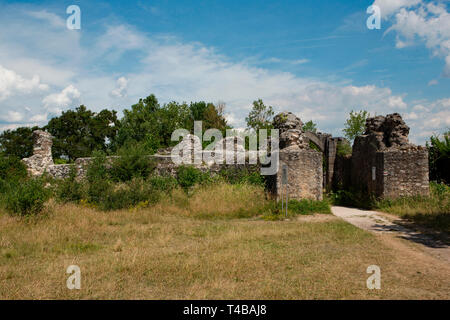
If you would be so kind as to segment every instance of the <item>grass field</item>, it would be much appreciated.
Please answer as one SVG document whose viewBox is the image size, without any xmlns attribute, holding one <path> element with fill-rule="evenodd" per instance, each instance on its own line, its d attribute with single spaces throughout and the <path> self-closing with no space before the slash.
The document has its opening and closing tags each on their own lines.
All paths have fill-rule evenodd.
<svg viewBox="0 0 450 320">
<path fill-rule="evenodd" d="M 210 189 L 199 192 L 188 198 L 181 193 L 161 201 L 158 205 L 149 208 L 103 212 L 90 208 L 70 204 L 62 205 L 51 203 L 48 216 L 26 219 L 0 213 L 0 299 L 381 299 L 421 299 L 450 298 L 449 272 L 426 260 L 412 260 L 407 254 L 387 245 L 375 236 L 354 227 L 330 215 L 298 216 L 286 221 L 265 221 L 258 213 L 264 206 L 264 195 L 250 188 L 244 191 L 255 196 L 251 199 L 239 198 L 231 188 L 221 190 L 222 196 Z M 367 275 L 366 270 L 369 265 L 379 265 L 382 273 L 382 290 L 368 290 L 366 286 Z M 81 290 L 68 290 L 66 268 L 70 265 L 78 265 L 82 271 Z"/>
<path fill-rule="evenodd" d="M 395 200 L 387 200 L 377 203 L 376 209 L 396 215 L 411 222 L 412 223 L 429 228 L 436 231 L 445 233 L 444 237 L 450 235 L 450 187 L 443 184 L 430 183 L 430 195 L 427 197 L 420 196 L 400 198 Z"/>
</svg>

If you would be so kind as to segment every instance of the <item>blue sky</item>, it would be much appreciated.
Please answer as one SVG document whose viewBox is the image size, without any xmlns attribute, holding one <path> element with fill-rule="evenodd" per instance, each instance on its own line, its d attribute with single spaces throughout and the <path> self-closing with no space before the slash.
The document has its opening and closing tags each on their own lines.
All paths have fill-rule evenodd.
<svg viewBox="0 0 450 320">
<path fill-rule="evenodd" d="M 20 2 L 0 1 L 0 130 L 26 125 L 43 124 L 52 116 L 82 103 L 97 111 L 107 107 L 122 110 L 153 92 L 162 102 L 207 100 L 213 102 L 225 102 L 227 119 L 236 129 L 244 126 L 252 101 L 261 98 L 277 111 L 290 110 L 306 121 L 313 119 L 322 131 L 342 135 L 342 127 L 350 110 L 367 109 L 373 114 L 401 113 L 411 128 L 411 141 L 423 144 L 432 133 L 441 133 L 450 127 L 450 26 L 449 1 L 398 0 L 354 1 L 253 1 L 215 0 L 193 1 L 38 1 Z M 66 26 L 66 8 L 74 3 L 81 8 L 81 30 L 68 30 Z M 381 30 L 368 30 L 366 8 L 373 4 L 381 7 Z"/>
</svg>

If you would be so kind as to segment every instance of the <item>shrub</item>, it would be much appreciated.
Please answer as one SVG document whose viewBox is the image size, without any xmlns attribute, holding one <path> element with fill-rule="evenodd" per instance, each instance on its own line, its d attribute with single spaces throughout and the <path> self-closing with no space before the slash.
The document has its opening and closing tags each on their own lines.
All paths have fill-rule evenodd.
<svg viewBox="0 0 450 320">
<path fill-rule="evenodd" d="M 430 138 L 430 143 L 427 142 L 427 146 L 429 151 L 429 161 L 430 179 L 436 181 L 445 183 L 450 185 L 450 132 L 446 132 L 443 137 L 441 141 L 438 136 L 434 136 Z"/>
<path fill-rule="evenodd" d="M 93 153 L 93 154 L 91 163 L 88 165 L 86 173 L 86 177 L 89 182 L 95 182 L 99 180 L 108 180 L 109 176 L 109 175 L 106 163 L 106 154 L 100 151 L 97 151 Z"/>
<path fill-rule="evenodd" d="M 209 173 L 204 173 L 200 170 L 194 167 L 190 166 L 180 166 L 177 170 L 177 180 L 179 185 L 186 190 L 192 187 L 197 184 L 201 184 L 206 182 L 210 180 L 210 178 Z"/>
<path fill-rule="evenodd" d="M 17 180 L 22 179 L 27 177 L 27 170 L 25 165 L 19 158 L 10 156 L 0 156 L 0 180 Z"/>
<path fill-rule="evenodd" d="M 19 182 L 10 182 L 8 185 L 7 191 L 4 197 L 4 202 L 5 208 L 9 211 L 23 216 L 28 215 L 32 215 L 40 213 L 44 208 L 45 203 L 50 197 L 51 193 L 49 189 L 45 188 L 43 179 L 28 179 Z"/>
<path fill-rule="evenodd" d="M 138 206 L 142 207 L 144 204 L 148 205 L 148 204 L 157 202 L 159 195 L 157 191 L 147 182 L 141 178 L 136 178 L 124 184 L 118 185 L 114 188 L 110 188 L 106 191 L 102 200 L 99 204 L 101 209 L 106 211 L 127 208 Z"/>
<path fill-rule="evenodd" d="M 87 200 L 89 204 L 93 204 L 97 205 L 101 203 L 105 198 L 108 193 L 111 192 L 112 186 L 112 185 L 109 180 L 103 179 L 98 179 L 100 180 L 91 181 L 88 183 L 87 192 Z"/>
<path fill-rule="evenodd" d="M 174 177 L 170 176 L 151 176 L 148 180 L 148 182 L 155 190 L 163 192 L 169 192 L 175 188 L 177 187 L 178 183 L 176 179 Z"/>
<path fill-rule="evenodd" d="M 111 165 L 110 174 L 111 178 L 115 181 L 119 181 L 123 182 L 132 180 L 134 178 L 143 177 L 144 179 L 148 178 L 153 171 L 155 167 L 154 163 L 145 153 L 145 147 L 141 144 L 133 143 L 126 146 L 120 149 L 118 153 L 118 157 L 113 160 Z"/>
<path fill-rule="evenodd" d="M 231 184 L 238 184 L 247 183 L 255 185 L 264 186 L 265 182 L 264 177 L 260 175 L 259 171 L 251 171 L 246 167 L 244 168 L 224 168 L 220 170 L 219 175 L 221 177 L 227 182 Z"/>
<path fill-rule="evenodd" d="M 85 194 L 85 189 L 82 183 L 76 180 L 76 169 L 72 165 L 69 177 L 65 179 L 58 181 L 55 191 L 55 195 L 58 200 L 65 203 L 68 202 L 77 202 L 84 198 Z"/>
<path fill-rule="evenodd" d="M 354 207 L 364 209 L 370 209 L 374 208 L 376 204 L 376 200 L 374 196 L 363 190 L 358 190 L 352 189 L 350 190 L 338 190 L 337 192 L 329 194 L 330 201 L 335 205 Z"/>
<path fill-rule="evenodd" d="M 352 154 L 352 148 L 348 143 L 344 143 L 340 142 L 337 145 L 336 154 L 339 156 L 343 156 L 341 157 L 347 156 Z"/>
</svg>

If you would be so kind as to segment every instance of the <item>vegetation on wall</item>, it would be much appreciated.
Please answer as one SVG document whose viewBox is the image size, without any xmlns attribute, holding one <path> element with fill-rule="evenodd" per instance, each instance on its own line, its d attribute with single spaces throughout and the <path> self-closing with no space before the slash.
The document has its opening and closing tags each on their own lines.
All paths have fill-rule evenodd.
<svg viewBox="0 0 450 320">
<path fill-rule="evenodd" d="M 430 180 L 450 184 L 450 131 L 443 135 L 442 139 L 438 136 L 432 136 L 429 143 L 427 143 L 427 147 L 429 152 L 429 160 L 430 176 Z"/>
<path fill-rule="evenodd" d="M 343 132 L 346 138 L 352 142 L 353 142 L 356 137 L 363 134 L 365 130 L 365 127 L 366 119 L 370 116 L 368 112 L 364 110 L 356 112 L 354 111 L 350 111 L 349 117 L 346 121 L 345 126 L 343 130 Z"/>
</svg>

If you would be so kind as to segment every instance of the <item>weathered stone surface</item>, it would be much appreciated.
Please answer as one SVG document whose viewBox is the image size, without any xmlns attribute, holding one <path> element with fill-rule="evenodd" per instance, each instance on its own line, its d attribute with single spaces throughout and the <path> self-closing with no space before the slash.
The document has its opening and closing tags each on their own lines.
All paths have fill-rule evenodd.
<svg viewBox="0 0 450 320">
<path fill-rule="evenodd" d="M 323 177 L 322 154 L 320 152 L 310 149 L 300 149 L 294 150 L 287 148 L 280 151 L 279 156 L 279 169 L 276 175 L 270 177 L 268 188 L 275 197 L 280 200 L 282 195 L 288 194 L 289 199 L 301 200 L 303 199 L 322 200 L 323 196 L 323 185 L 322 181 Z M 282 170 L 283 166 L 287 166 L 288 174 L 288 185 L 282 185 Z"/>
<path fill-rule="evenodd" d="M 393 198 L 412 195 L 429 195 L 428 158 L 428 152 L 426 148 L 409 143 L 408 137 L 409 133 L 409 128 L 398 113 L 385 116 L 379 116 L 367 119 L 365 134 L 356 138 L 353 147 L 351 171 L 351 184 L 353 188 L 362 190 L 381 198 Z"/>
<path fill-rule="evenodd" d="M 378 116 L 366 119 L 366 130 L 363 136 L 361 136 L 363 139 L 367 137 L 373 144 L 374 142 L 379 150 L 394 147 L 398 147 L 403 149 L 408 148 L 414 148 L 414 146 L 409 143 L 408 137 L 410 129 L 406 124 L 398 113 L 394 113 L 386 116 Z"/>
<path fill-rule="evenodd" d="M 298 200 L 307 199 L 321 200 L 323 195 L 323 178 L 322 153 L 311 149 L 308 140 L 305 136 L 302 128 L 303 124 L 301 120 L 293 114 L 289 112 L 284 112 L 275 116 L 273 123 L 274 129 L 279 129 L 280 137 L 280 141 L 279 164 L 277 174 L 269 178 L 269 188 L 276 198 L 280 200 L 282 192 L 288 192 L 289 198 Z M 287 186 L 282 186 L 282 170 L 283 166 L 287 166 L 288 170 L 288 182 Z"/>
<path fill-rule="evenodd" d="M 46 171 L 49 166 L 53 165 L 52 152 L 52 136 L 47 132 L 41 130 L 37 130 L 33 132 L 34 147 L 33 150 L 33 156 L 26 158 L 22 160 L 26 165 L 31 176 L 40 176 Z"/>
<path fill-rule="evenodd" d="M 290 148 L 294 150 L 308 148 L 308 142 L 304 137 L 302 128 L 303 124 L 301 120 L 291 112 L 282 112 L 274 117 L 273 124 L 274 128 L 279 130 L 279 136 L 280 134 L 279 143 L 280 149 Z"/>
</svg>

